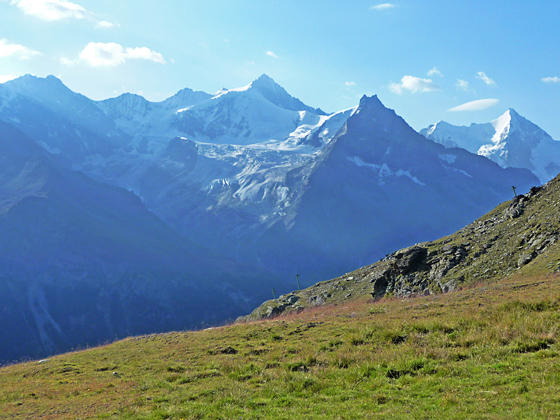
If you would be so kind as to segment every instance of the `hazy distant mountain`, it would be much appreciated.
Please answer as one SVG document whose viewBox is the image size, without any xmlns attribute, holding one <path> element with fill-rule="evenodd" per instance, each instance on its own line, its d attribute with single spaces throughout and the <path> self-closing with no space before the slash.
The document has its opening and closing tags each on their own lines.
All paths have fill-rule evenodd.
<svg viewBox="0 0 560 420">
<path fill-rule="evenodd" d="M 421 130 L 421 134 L 446 146 L 459 147 L 489 158 L 503 167 L 527 168 L 537 175 L 541 182 L 545 182 L 556 176 L 560 171 L 560 142 L 552 139 L 550 135 L 533 123 L 521 116 L 514 109 L 510 109 L 490 123 L 474 124 L 467 126 L 455 126 L 442 121 Z"/>
<path fill-rule="evenodd" d="M 73 166 L 79 166 L 85 159 L 94 156 L 107 156 L 126 142 L 127 135 L 117 129 L 115 122 L 103 113 L 94 102 L 82 95 L 73 92 L 54 76 L 43 78 L 27 75 L 0 85 L 0 120 L 7 122 L 31 137 L 47 150 L 65 160 Z"/>
<path fill-rule="evenodd" d="M 257 275 L 227 260 L 214 257 L 212 253 L 181 237 L 146 209 L 136 196 L 117 187 L 101 184 L 81 174 L 61 167 L 43 150 L 19 131 L 0 122 L 0 309 L 0 325 L 2 329 L 0 344 L 0 362 L 25 357 L 37 357 L 128 335 L 200 326 L 220 322 L 257 302 L 254 289 Z"/>
</svg>

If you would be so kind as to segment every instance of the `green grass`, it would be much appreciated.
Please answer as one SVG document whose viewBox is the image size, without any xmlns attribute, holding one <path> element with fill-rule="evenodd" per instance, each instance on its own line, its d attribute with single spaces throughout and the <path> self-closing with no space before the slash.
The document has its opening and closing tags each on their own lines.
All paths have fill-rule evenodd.
<svg viewBox="0 0 560 420">
<path fill-rule="evenodd" d="M 317 307 L 271 320 L 237 324 L 203 331 L 174 333 L 131 338 L 110 345 L 0 369 L 0 418 L 225 418 L 400 418 L 552 418 L 560 412 L 560 277 L 550 276 L 519 276 L 448 294 L 400 300 L 387 298 L 375 304 L 364 298 L 336 306 Z"/>
</svg>

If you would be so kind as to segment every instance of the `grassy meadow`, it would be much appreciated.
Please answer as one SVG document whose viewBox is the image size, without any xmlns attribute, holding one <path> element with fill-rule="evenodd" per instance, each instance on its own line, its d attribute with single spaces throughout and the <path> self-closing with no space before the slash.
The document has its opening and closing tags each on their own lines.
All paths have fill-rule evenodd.
<svg viewBox="0 0 560 420">
<path fill-rule="evenodd" d="M 338 305 L 317 307 L 271 320 L 242 323 L 195 332 L 179 332 L 130 338 L 105 346 L 0 368 L 0 418 L 143 418 L 147 419 L 248 418 L 438 418 L 553 418 L 560 412 L 560 276 L 543 276 L 517 276 L 447 294 L 405 299 L 386 299 L 376 302 L 364 298 Z"/>
</svg>

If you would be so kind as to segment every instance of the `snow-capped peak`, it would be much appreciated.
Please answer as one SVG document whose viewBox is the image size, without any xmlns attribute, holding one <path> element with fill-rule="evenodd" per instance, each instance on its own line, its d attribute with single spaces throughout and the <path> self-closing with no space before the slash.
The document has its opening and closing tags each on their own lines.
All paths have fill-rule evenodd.
<svg viewBox="0 0 560 420">
<path fill-rule="evenodd" d="M 217 99 L 226 95 L 235 94 L 246 93 L 250 95 L 259 95 L 271 103 L 280 108 L 291 111 L 307 111 L 319 115 L 328 115 L 319 108 L 313 108 L 305 104 L 300 100 L 291 95 L 280 85 L 269 76 L 265 74 L 263 74 L 247 85 L 238 88 L 230 89 L 223 89 L 219 91 L 214 95 L 213 99 Z"/>
<path fill-rule="evenodd" d="M 542 129 L 516 112 L 513 108 L 509 108 L 497 118 L 489 123 L 475 124 L 468 126 L 456 126 L 446 123 L 436 123 L 420 132 L 427 137 L 446 146 L 465 148 L 471 152 L 484 156 L 494 161 L 503 167 L 513 167 L 529 169 L 537 175 L 543 183 L 556 175 L 560 169 L 560 142 L 555 141 Z"/>
<path fill-rule="evenodd" d="M 493 143 L 498 143 L 503 140 L 508 136 L 510 130 L 512 115 L 511 109 L 509 109 L 501 115 L 496 119 L 491 122 L 492 126 L 494 127 L 495 133 L 491 139 Z"/>
</svg>

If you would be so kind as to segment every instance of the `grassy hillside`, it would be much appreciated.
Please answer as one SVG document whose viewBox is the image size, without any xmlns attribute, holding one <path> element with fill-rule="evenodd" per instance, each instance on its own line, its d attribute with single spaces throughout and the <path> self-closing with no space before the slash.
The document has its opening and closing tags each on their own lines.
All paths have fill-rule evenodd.
<svg viewBox="0 0 560 420">
<path fill-rule="evenodd" d="M 521 418 L 554 417 L 560 410 L 560 347 L 558 343 L 560 326 L 560 277 L 556 275 L 541 276 L 517 276 L 447 294 L 404 299 L 384 298 L 374 303 L 371 298 L 363 298 L 337 306 L 327 305 L 269 320 L 239 324 L 196 332 L 173 333 L 132 338 L 102 347 L 2 368 L 0 375 L 0 418 L 45 418 L 279 418 L 326 417 L 337 418 L 377 417 L 422 418 L 428 417 L 471 418 L 475 412 L 478 418 Z"/>
<path fill-rule="evenodd" d="M 502 278 L 514 273 L 533 274 L 558 272 L 560 267 L 560 176 L 541 187 L 534 187 L 527 195 L 521 195 L 510 201 L 503 203 L 492 211 L 452 235 L 397 251 L 374 264 L 359 269 L 337 278 L 318 283 L 306 289 L 297 291 L 266 302 L 252 312 L 246 319 L 269 318 L 285 312 L 298 311 L 307 307 L 349 301 L 361 296 L 404 296 L 437 294 L 485 281 Z"/>
</svg>

